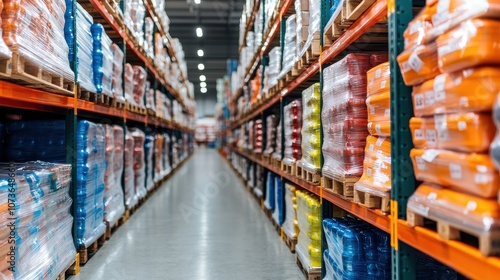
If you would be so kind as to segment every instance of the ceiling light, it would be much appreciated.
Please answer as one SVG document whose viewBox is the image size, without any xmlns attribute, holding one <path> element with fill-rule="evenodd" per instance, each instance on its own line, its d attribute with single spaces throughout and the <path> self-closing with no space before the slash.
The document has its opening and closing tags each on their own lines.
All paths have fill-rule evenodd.
<svg viewBox="0 0 500 280">
<path fill-rule="evenodd" d="M 197 27 L 199 28 L 196 28 L 196 33 L 197 37 L 202 37 L 203 35 L 203 29 L 202 31 L 201 27 Z"/>
<path fill-rule="evenodd" d="M 201 4 L 201 0 L 194 0 L 194 3 L 198 5 Z"/>
<path fill-rule="evenodd" d="M 198 68 L 200 71 L 205 69 L 205 67 L 203 63 L 199 63 L 201 64 L 198 64 Z"/>
<path fill-rule="evenodd" d="M 205 88 L 207 87 L 207 83 L 205 82 L 201 82 L 200 85 L 200 87 Z"/>
<path fill-rule="evenodd" d="M 203 57 L 204 55 L 204 51 L 201 49 L 200 48 L 197 52 L 197 53 L 199 57 Z"/>
<path fill-rule="evenodd" d="M 206 76 L 204 75 L 200 75 L 199 79 L 200 79 L 201 82 L 205 82 L 206 80 Z"/>
<path fill-rule="evenodd" d="M 201 93 L 206 93 L 207 92 L 207 88 L 202 88 L 200 89 Z"/>
</svg>

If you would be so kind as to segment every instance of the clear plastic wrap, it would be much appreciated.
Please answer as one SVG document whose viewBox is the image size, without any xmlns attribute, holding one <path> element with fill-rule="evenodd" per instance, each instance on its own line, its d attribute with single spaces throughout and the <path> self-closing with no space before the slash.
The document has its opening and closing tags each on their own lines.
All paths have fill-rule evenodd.
<svg viewBox="0 0 500 280">
<path fill-rule="evenodd" d="M 303 21 L 302 12 L 303 10 L 307 10 L 310 8 L 308 7 L 302 7 L 301 2 L 303 2 L 303 0 L 295 0 L 294 2 L 295 14 L 296 18 L 295 19 L 295 27 L 296 49 L 296 55 L 297 57 L 301 57 L 301 53 L 303 45 L 307 40 L 307 33 L 306 37 L 302 36 L 302 32 L 303 26 L 309 26 L 307 25 L 303 25 Z"/>
<path fill-rule="evenodd" d="M 128 28 L 133 36 L 137 41 L 140 46 L 143 46 L 144 42 L 144 27 L 146 11 L 146 8 L 143 0 L 130 0 L 124 2 L 124 20 L 125 24 Z"/>
<path fill-rule="evenodd" d="M 260 119 L 259 119 L 255 121 L 254 130 L 255 131 L 254 133 L 255 143 L 253 152 L 257 154 L 262 154 L 263 150 L 263 137 L 264 139 L 263 130 L 263 121 Z"/>
<path fill-rule="evenodd" d="M 75 202 L 76 206 L 75 215 L 75 241 L 77 245 L 88 247 L 101 236 L 103 235 L 106 229 L 104 222 L 104 196 L 105 190 L 104 177 L 106 169 L 106 137 L 104 127 L 84 120 L 78 122 L 77 126 L 76 143 L 76 168 L 77 180 L 75 184 L 77 196 Z"/>
<path fill-rule="evenodd" d="M 321 107 L 321 99 L 320 84 L 316 83 L 302 92 L 302 100 L 303 108 L 301 137 L 302 141 L 301 145 L 302 157 L 297 164 L 313 173 L 321 167 L 321 113 L 320 115 Z"/>
<path fill-rule="evenodd" d="M 112 97 L 112 92 L 113 58 L 114 60 L 113 52 L 111 49 L 112 42 L 105 32 L 103 26 L 100 24 L 92 24 L 91 29 L 93 40 L 92 60 L 93 76 L 93 80 L 95 88 L 97 93 L 101 93 L 106 95 Z"/>
<path fill-rule="evenodd" d="M 488 65 L 500 65 L 500 56 L 497 55 L 500 51 L 500 39 L 497 32 L 500 28 L 500 21 L 488 19 L 475 19 L 466 22 L 462 22 L 461 25 L 438 37 L 436 40 L 438 48 L 438 63 L 439 67 L 442 72 L 452 72 L 474 67 Z M 500 2 L 499 0 L 498 10 L 500 14 Z"/>
<path fill-rule="evenodd" d="M 163 158 L 163 152 L 165 139 L 162 134 L 156 134 L 155 137 L 155 141 L 154 154 L 155 152 L 154 161 L 154 181 L 155 183 L 159 182 L 162 178 L 163 176 L 164 166 L 162 158 Z"/>
<path fill-rule="evenodd" d="M 358 182 L 354 184 L 355 189 L 363 192 L 372 194 L 378 197 L 389 197 L 391 188 L 391 146 L 390 139 L 381 137 L 369 136 L 367 138 L 367 144 L 365 150 L 365 157 L 363 165 L 363 174 Z"/>
<path fill-rule="evenodd" d="M 134 68 L 131 64 L 127 63 L 125 64 L 124 73 L 124 84 L 125 100 L 130 103 L 135 104 L 136 104 L 134 96 L 135 90 L 134 92 L 135 87 L 134 82 Z"/>
<path fill-rule="evenodd" d="M 124 166 L 124 190 L 125 204 L 128 210 L 132 208 L 138 203 L 137 197 L 135 191 L 135 181 L 134 158 L 134 146 L 135 148 L 134 138 L 129 130 L 130 129 L 126 129 L 125 133 Z"/>
<path fill-rule="evenodd" d="M 146 53 L 150 58 L 154 58 L 154 30 L 155 24 L 153 20 L 149 17 L 146 17 L 144 21 L 145 37 L 144 48 Z"/>
<path fill-rule="evenodd" d="M 342 218 L 325 219 L 322 223 L 327 243 L 327 250 L 324 251 L 324 256 L 326 272 L 326 279 L 330 280 L 367 279 L 391 279 L 391 258 L 390 235 L 362 221 L 352 218 L 346 217 Z"/>
<path fill-rule="evenodd" d="M 105 155 L 106 167 L 104 178 L 105 189 L 104 196 L 104 221 L 108 222 L 112 225 L 122 216 L 125 210 L 123 194 L 123 191 L 120 184 L 116 185 L 117 179 L 114 172 L 115 168 L 115 162 L 120 160 L 116 156 L 115 151 L 116 151 L 114 135 L 114 127 L 110 125 L 104 125 L 105 129 L 106 141 Z"/>
<path fill-rule="evenodd" d="M 487 233 L 494 230 L 497 231 L 500 226 L 500 206 L 496 200 L 492 199 L 486 199 L 448 189 L 442 188 L 428 184 L 421 184 L 409 199 L 407 206 L 408 210 L 429 219 L 443 221 L 455 228 L 464 229 L 468 232 L 480 235 Z"/>
<path fill-rule="evenodd" d="M 405 50 L 413 48 L 420 45 L 423 45 L 427 39 L 426 37 L 432 32 L 433 28 L 432 17 L 436 14 L 437 10 L 437 5 L 424 7 L 421 11 L 409 24 L 403 35 L 405 39 Z"/>
<path fill-rule="evenodd" d="M 110 46 L 113 53 L 113 63 L 112 86 L 112 90 L 113 96 L 116 100 L 124 102 L 125 101 L 124 96 L 124 88 L 123 77 L 122 77 L 124 69 L 123 65 L 124 61 L 124 54 L 122 50 L 114 43 Z"/>
<path fill-rule="evenodd" d="M 302 137 L 301 133 L 302 127 L 302 104 L 301 100 L 294 100 L 289 104 L 284 107 L 284 155 L 283 162 L 289 165 L 293 165 L 297 161 L 301 159 L 302 155 L 301 144 L 302 146 Z"/>
<path fill-rule="evenodd" d="M 124 145 L 125 137 L 123 127 L 119 125 L 113 125 L 114 152 L 114 161 L 113 161 L 115 180 L 115 187 L 120 189 L 123 196 L 123 191 L 122 178 L 124 170 Z M 124 201 L 123 197 L 121 201 Z"/>
<path fill-rule="evenodd" d="M 285 183 L 285 193 L 284 197 L 285 203 L 285 219 L 283 223 L 283 231 L 289 239 L 297 239 L 299 232 L 297 216 L 297 211 L 296 213 L 297 206 L 296 187 L 289 183 Z"/>
<path fill-rule="evenodd" d="M 266 185 L 265 192 L 265 198 L 264 205 L 266 209 L 275 211 L 275 201 L 276 203 L 275 194 L 275 179 L 276 175 L 272 172 L 268 172 L 267 175 Z"/>
<path fill-rule="evenodd" d="M 441 74 L 438 64 L 438 44 L 435 42 L 424 45 L 419 45 L 407 50 L 400 54 L 397 58 L 405 84 L 410 86 L 419 84 L 425 81 L 433 78 L 440 74 Z"/>
<path fill-rule="evenodd" d="M 148 80 L 146 88 L 149 88 L 145 95 L 146 105 L 145 103 L 146 108 L 152 110 L 156 112 L 155 94 L 156 94 L 154 89 L 150 87 L 150 83 Z M 163 111 L 162 114 L 160 115 L 163 115 Z"/>
<path fill-rule="evenodd" d="M 373 53 L 370 57 L 370 64 L 372 68 L 375 68 L 384 63 L 388 62 L 389 58 L 389 54 L 386 52 L 375 52 L 377 53 Z M 383 76 L 381 72 L 381 77 Z"/>
<path fill-rule="evenodd" d="M 367 78 L 366 73 L 371 67 L 370 58 L 370 54 L 349 54 L 343 59 L 325 69 L 324 75 L 322 121 L 323 129 L 323 145 L 322 149 L 324 158 L 323 175 L 331 177 L 338 176 L 342 177 L 347 176 L 361 176 L 363 169 L 364 151 L 368 134 L 367 127 L 367 109 L 366 105 L 367 83 Z"/>
<path fill-rule="evenodd" d="M 272 114 L 266 118 L 266 130 L 267 134 L 266 141 L 266 148 L 263 153 L 263 154 L 267 156 L 271 156 L 275 151 L 275 148 L 277 144 L 277 131 L 278 119 L 276 115 Z"/>
<path fill-rule="evenodd" d="M 35 160 L 39 160 L 56 163 L 62 163 L 66 162 L 66 125 L 65 120 L 24 120 L 22 121 L 10 121 L 6 123 L 7 135 L 5 154 L 6 160 L 13 162 L 22 162 Z"/>
<path fill-rule="evenodd" d="M 272 216 L 277 225 L 282 226 L 284 222 L 285 218 L 285 200 L 284 196 L 285 194 L 285 190 L 283 185 L 283 181 L 279 176 L 275 175 L 274 182 L 274 191 L 275 191 L 274 195 L 275 201 L 274 203 L 275 207 Z"/>
<path fill-rule="evenodd" d="M 283 53 L 282 70 L 279 76 L 283 76 L 291 70 L 296 60 L 296 50 L 297 46 L 296 39 L 296 16 L 295 14 L 291 16 L 286 20 L 286 24 L 285 39 Z"/>
<path fill-rule="evenodd" d="M 296 191 L 297 199 L 297 218 L 299 231 L 296 248 L 297 257 L 302 261 L 300 262 L 310 268 L 321 268 L 321 206 L 319 200 L 319 198 L 305 191 L 298 190 Z"/>
<path fill-rule="evenodd" d="M 278 84 L 278 76 L 281 70 L 281 49 L 279 46 L 274 48 L 269 52 L 269 64 L 265 72 L 268 76 L 268 88 L 272 88 Z"/>
<path fill-rule="evenodd" d="M 64 0 L 44 1 L 14 0 L 3 0 L 3 7 L 1 24 L 2 24 L 4 42 L 12 51 L 16 51 L 29 62 L 53 74 L 64 77 L 69 80 L 74 80 L 74 75 L 70 68 L 68 57 L 69 51 L 68 44 L 65 43 L 65 17 L 66 5 Z"/>
<path fill-rule="evenodd" d="M 273 158 L 280 161 L 282 160 L 282 141 L 283 137 L 282 132 L 282 120 L 280 119 L 278 123 L 278 125 L 276 129 L 276 145 L 274 153 L 272 155 Z"/>
<path fill-rule="evenodd" d="M 169 174 L 175 165 L 175 161 L 177 157 L 176 153 L 177 153 L 176 145 L 175 142 L 176 142 L 175 137 L 171 137 L 166 133 L 164 133 L 163 136 L 165 140 L 164 139 L 163 156 L 160 158 L 163 162 L 163 174 L 165 175 Z"/>
<path fill-rule="evenodd" d="M 146 174 L 145 151 L 145 143 L 146 137 L 145 133 L 141 130 L 137 128 L 131 128 L 130 131 L 134 140 L 134 145 L 133 156 L 135 180 L 134 179 L 135 190 L 135 194 L 138 199 L 144 198 L 147 194 L 146 185 L 145 187 L 146 181 Z"/>
<path fill-rule="evenodd" d="M 433 79 L 413 88 L 413 102 L 415 116 L 419 117 L 445 113 L 490 111 L 500 90 L 500 83 L 496 82 L 500 79 L 500 69 L 491 67 L 479 67 L 451 73 L 442 74 Z"/>
<path fill-rule="evenodd" d="M 154 174 L 153 157 L 155 146 L 155 137 L 154 137 L 150 135 L 147 136 L 146 136 L 144 148 L 145 152 L 145 160 L 146 166 L 145 164 L 146 170 L 145 169 L 146 176 L 146 188 L 148 192 L 154 188 Z"/>
<path fill-rule="evenodd" d="M 476 154 L 462 153 L 444 150 L 428 150 L 412 149 L 410 156 L 412 159 L 416 178 L 419 180 L 451 188 L 457 191 L 469 193 L 478 196 L 486 198 L 495 198 L 500 188 L 500 175 L 495 168 L 494 161 L 486 154 Z"/>
<path fill-rule="evenodd" d="M 257 197 L 262 198 L 264 194 L 267 176 L 267 170 L 263 167 L 260 165 L 256 165 L 256 179 L 255 177 L 256 182 L 255 187 L 253 190 Z"/>
<path fill-rule="evenodd" d="M 308 32 L 309 36 L 308 37 L 308 41 L 306 44 L 307 47 L 314 39 L 318 39 L 319 37 L 314 38 L 314 34 L 319 33 L 320 28 L 321 12 L 321 1 L 309 0 L 309 21 Z"/>
<path fill-rule="evenodd" d="M 436 115 L 432 118 L 412 118 L 410 121 L 410 126 L 413 138 L 413 142 L 416 148 L 445 149 L 467 152 L 487 152 L 491 143 L 495 136 L 496 128 L 490 114 L 464 113 L 455 113 L 457 114 Z"/>
<path fill-rule="evenodd" d="M 144 101 L 144 97 L 146 89 L 147 73 L 144 67 L 138 66 L 133 66 L 134 71 L 133 80 L 134 87 L 133 90 L 133 97 L 136 104 L 143 108 L 145 107 Z"/>
<path fill-rule="evenodd" d="M 70 213 L 73 202 L 69 194 L 71 182 L 71 165 L 63 164 L 54 164 L 37 161 L 17 164 L 0 164 L 0 215 L 1 219 L 0 244 L 0 278 L 5 279 L 56 279 L 75 259 L 76 252 L 72 234 L 73 218 Z M 8 224 L 12 222 L 13 216 L 16 224 L 15 273 L 8 271 L 12 245 L 9 238 Z M 9 209 L 6 201 L 11 200 L 10 189 L 13 185 L 15 189 L 16 205 L 15 209 Z M 13 168 L 14 172 L 9 171 Z"/>
<path fill-rule="evenodd" d="M 247 127 L 246 128 L 248 132 L 248 141 L 246 144 L 245 142 L 246 146 L 245 148 L 248 150 L 253 150 L 254 148 L 255 140 L 255 136 L 254 121 L 252 120 L 247 123 Z"/>
<path fill-rule="evenodd" d="M 2 37 L 0 37 L 0 59 L 9 58 L 13 55 L 12 54 L 10 50 L 5 43 Z M 0 17 L 0 34 L 3 34 L 2 27 L 2 20 L 1 15 Z M 3 7 L 3 3 L 1 0 L 0 2 L 0 15 L 2 14 Z"/>
</svg>

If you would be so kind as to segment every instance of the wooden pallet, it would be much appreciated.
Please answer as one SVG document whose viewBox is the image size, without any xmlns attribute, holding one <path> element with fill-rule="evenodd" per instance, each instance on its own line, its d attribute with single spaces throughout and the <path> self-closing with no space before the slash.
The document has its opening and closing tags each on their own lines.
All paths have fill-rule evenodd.
<svg viewBox="0 0 500 280">
<path fill-rule="evenodd" d="M 282 166 L 282 161 L 277 159 L 273 157 L 271 157 L 271 165 L 276 168 L 280 170 L 281 170 Z"/>
<path fill-rule="evenodd" d="M 86 248 L 85 246 L 81 245 L 79 248 L 78 252 L 80 256 L 80 265 L 84 265 L 87 263 L 91 256 L 93 256 L 104 244 L 106 240 L 106 235 L 104 232 L 101 236 L 88 247 Z"/>
<path fill-rule="evenodd" d="M 146 108 L 142 108 L 139 106 L 135 104 L 131 103 L 127 101 L 126 102 L 126 106 L 125 106 L 127 111 L 128 111 L 142 115 L 146 115 L 147 111 Z"/>
<path fill-rule="evenodd" d="M 288 247 L 290 249 L 291 253 L 295 253 L 296 252 L 297 238 L 292 238 L 288 237 L 284 232 L 283 234 L 283 239 L 285 243 Z"/>
<path fill-rule="evenodd" d="M 129 217 L 127 216 L 129 215 L 125 215 L 125 211 L 124 213 L 114 224 L 110 224 L 110 223 L 106 221 L 106 233 L 105 231 L 106 240 L 109 240 L 114 232 L 121 226 L 127 222 Z"/>
<path fill-rule="evenodd" d="M 285 172 L 291 175 L 296 176 L 297 174 L 296 162 L 291 165 L 289 165 L 284 162 L 282 162 L 282 164 L 281 171 Z"/>
<path fill-rule="evenodd" d="M 307 169 L 309 168 L 304 168 L 301 164 L 297 164 L 296 167 L 296 175 L 303 180 L 316 185 L 319 185 L 321 181 L 321 171 L 320 169 L 312 170 Z"/>
<path fill-rule="evenodd" d="M 116 98 L 113 98 L 113 100 L 111 106 L 114 108 L 121 109 L 119 110 L 124 110 L 126 106 L 126 102 L 120 100 Z"/>
<path fill-rule="evenodd" d="M 52 73 L 33 63 L 23 56 L 16 49 L 12 49 L 12 58 L 0 60 L 0 79 L 9 80 L 19 85 L 55 93 L 68 96 L 74 96 L 74 91 L 75 85 L 73 80 L 67 79 L 61 75 Z"/>
<path fill-rule="evenodd" d="M 352 199 L 354 196 L 354 184 L 359 181 L 360 177 L 352 176 L 335 176 L 331 177 L 327 175 L 323 174 L 322 181 L 322 185 L 324 189 L 333 193 L 349 199 Z"/>
<path fill-rule="evenodd" d="M 365 206 L 368 208 L 377 208 L 381 210 L 382 212 L 386 213 L 390 213 L 390 193 L 388 193 L 385 197 L 381 197 L 373 194 L 354 189 L 354 202 Z"/>
<path fill-rule="evenodd" d="M 268 165 L 271 165 L 271 158 L 273 158 L 269 155 L 267 155 L 263 154 L 262 157 L 263 162 Z"/>
<path fill-rule="evenodd" d="M 156 111 L 150 108 L 147 108 L 147 115 L 153 117 L 157 116 L 156 115 Z"/>
<path fill-rule="evenodd" d="M 321 268 L 311 268 L 307 265 L 304 265 L 300 259 L 299 255 L 297 253 L 296 255 L 296 262 L 299 268 L 305 276 L 306 278 L 306 280 L 321 280 Z"/>
<path fill-rule="evenodd" d="M 57 276 L 55 280 L 63 280 L 67 279 L 67 276 L 78 275 L 80 271 L 80 254 L 78 253 L 76 253 L 75 259 Z"/>
<path fill-rule="evenodd" d="M 420 226 L 424 226 L 424 221 L 431 221 L 436 223 L 437 227 L 437 231 L 440 237 L 446 240 L 458 240 L 471 245 L 476 248 L 485 256 L 500 255 L 500 229 L 495 228 L 487 232 L 479 232 L 464 226 L 459 223 L 455 224 L 439 219 L 435 219 L 423 216 L 408 209 L 407 210 L 407 222 L 410 227 Z M 473 244 L 467 240 L 468 235 L 478 239 L 474 240 Z"/>
</svg>

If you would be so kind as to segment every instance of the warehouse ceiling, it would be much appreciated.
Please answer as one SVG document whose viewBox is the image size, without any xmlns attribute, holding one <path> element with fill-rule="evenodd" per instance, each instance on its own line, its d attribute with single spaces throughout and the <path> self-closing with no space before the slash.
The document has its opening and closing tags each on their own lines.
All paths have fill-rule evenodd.
<svg viewBox="0 0 500 280">
<path fill-rule="evenodd" d="M 217 0 L 201 0 L 201 4 L 195 4 L 194 0 L 167 0 L 166 5 L 167 13 L 171 19 L 170 32 L 173 38 L 179 38 L 183 46 L 186 58 L 188 69 L 188 79 L 195 84 L 195 94 L 198 100 L 201 94 L 210 96 L 216 99 L 216 79 L 220 78 L 227 74 L 227 58 L 237 59 L 238 55 L 239 27 L 239 20 L 241 16 L 244 0 L 229 0 L 225 1 Z M 200 92 L 200 75 L 205 75 L 207 79 L 207 86 L 208 92 L 204 94 Z M 196 27 L 201 27 L 204 35 L 198 39 L 196 32 Z M 196 52 L 201 48 L 204 52 L 204 56 L 200 58 Z M 204 63 L 205 69 L 202 71 L 197 68 L 200 63 Z M 207 99 L 204 95 L 202 99 Z"/>
</svg>

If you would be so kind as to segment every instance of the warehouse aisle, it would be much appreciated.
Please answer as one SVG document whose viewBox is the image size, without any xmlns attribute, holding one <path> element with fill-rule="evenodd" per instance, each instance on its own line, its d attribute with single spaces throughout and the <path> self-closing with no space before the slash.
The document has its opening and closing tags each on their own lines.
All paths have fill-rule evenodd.
<svg viewBox="0 0 500 280">
<path fill-rule="evenodd" d="M 146 204 L 141 207 L 126 224 L 119 229 L 112 237 L 82 269 L 80 274 L 73 279 L 109 280 L 142 279 L 249 279 L 253 280 L 268 279 L 304 279 L 295 262 L 295 258 L 276 233 L 257 203 L 243 186 L 241 181 L 222 157 L 215 150 L 199 149 L 188 162 L 171 177 Z"/>
</svg>

